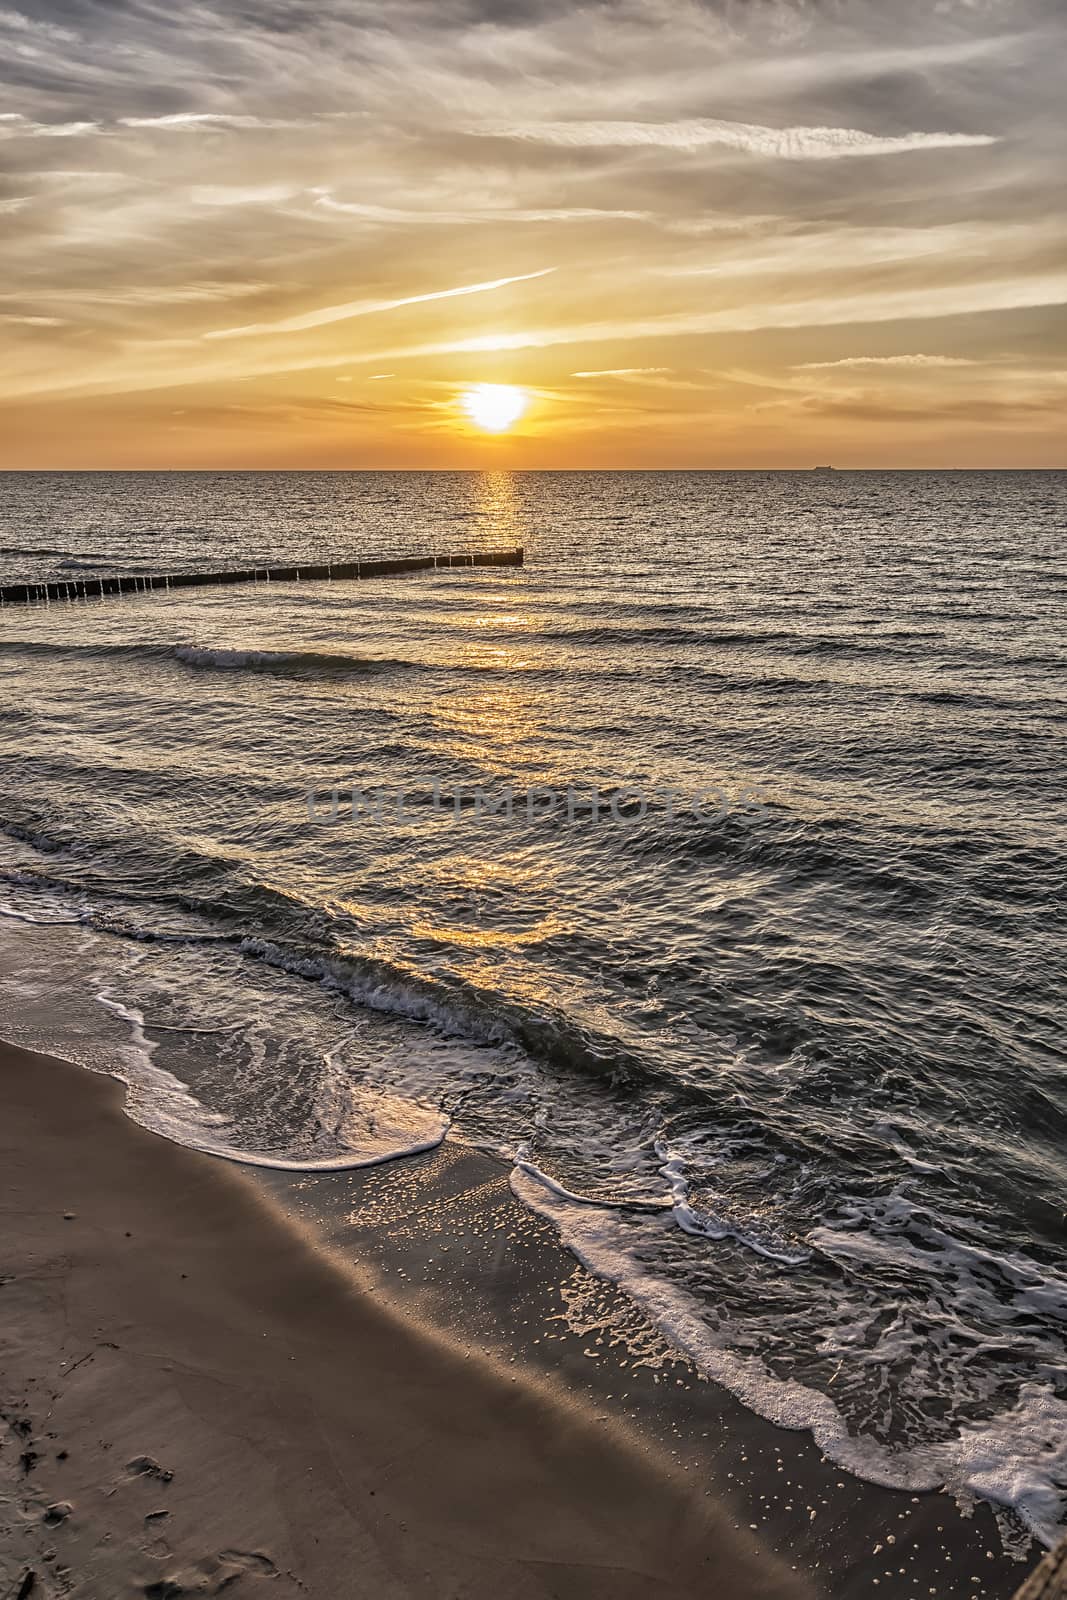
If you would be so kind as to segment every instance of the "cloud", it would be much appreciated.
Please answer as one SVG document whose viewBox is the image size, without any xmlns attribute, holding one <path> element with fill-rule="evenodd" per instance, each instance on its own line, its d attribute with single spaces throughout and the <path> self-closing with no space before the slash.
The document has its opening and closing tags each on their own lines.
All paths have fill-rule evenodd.
<svg viewBox="0 0 1067 1600">
<path fill-rule="evenodd" d="M 2 113 L 0 117 L 0 139 L 48 139 L 78 137 L 100 131 L 99 123 L 91 121 L 78 121 L 49 123 L 33 121 L 18 113 Z"/>
<path fill-rule="evenodd" d="M 654 148 L 691 152 L 717 145 L 755 156 L 802 161 L 909 153 L 916 151 L 985 146 L 997 143 L 995 135 L 936 132 L 912 132 L 901 135 L 876 135 L 848 128 L 795 126 L 780 128 L 707 119 L 654 122 L 577 121 L 470 126 L 469 133 L 571 148 Z"/>
<path fill-rule="evenodd" d="M 894 422 L 917 423 L 929 426 L 952 421 L 997 423 L 1026 431 L 1032 428 L 1036 417 L 1056 417 L 1063 408 L 1060 396 L 1036 394 L 1032 396 L 978 397 L 952 401 L 936 395 L 912 404 L 895 403 L 878 396 L 857 395 L 840 398 L 815 398 L 805 403 L 804 410 L 807 415 L 868 421 L 883 425 Z"/>
<path fill-rule="evenodd" d="M 629 320 L 609 320 L 377 350 L 363 359 L 378 360 L 499 351 L 541 350 L 572 345 L 702 337 L 712 335 L 914 321 L 1032 308 L 1057 308 L 1067 305 L 1067 271 L 1032 277 L 970 284 L 946 284 L 850 295 L 829 295 L 773 304 L 750 303 L 709 312 L 689 311 Z M 327 366 L 351 361 L 351 356 L 314 363 Z"/>
<path fill-rule="evenodd" d="M 397 310 L 407 306 L 457 298 L 491 291 L 515 283 L 530 281 L 549 275 L 555 268 L 545 268 L 535 271 L 452 288 L 392 299 L 355 301 L 326 307 L 273 322 L 253 324 L 210 332 L 204 335 L 204 339 L 215 340 L 266 334 L 280 334 L 303 331 L 343 320 Z"/>
<path fill-rule="evenodd" d="M 669 313 L 641 320 L 603 320 L 512 332 L 388 345 L 353 353 L 304 357 L 290 361 L 271 359 L 261 351 L 224 370 L 186 371 L 177 381 L 184 384 L 226 381 L 244 382 L 284 374 L 351 367 L 354 360 L 374 365 L 401 360 L 414 361 L 446 356 L 550 350 L 583 345 L 700 338 L 718 335 L 882 324 L 1067 305 L 1067 272 L 1026 280 L 1012 280 L 962 286 L 957 284 L 848 296 L 828 295 L 769 306 L 750 303 L 708 312 Z M 172 385 L 176 379 L 136 373 L 105 375 L 94 371 L 78 381 L 65 372 L 58 382 L 43 380 L 34 372 L 19 391 L 26 395 L 53 392 L 139 393 Z M 765 386 L 782 387 L 768 379 Z"/>
<path fill-rule="evenodd" d="M 195 282 L 186 284 L 118 285 L 106 289 L 93 286 L 37 289 L 33 295 L 37 302 L 70 306 L 106 306 L 130 309 L 149 307 L 209 304 L 243 298 L 263 292 L 269 286 L 262 282 Z M 11 298 L 1 293 L 0 298 Z"/>
<path fill-rule="evenodd" d="M 852 356 L 829 361 L 806 362 L 797 365 L 795 370 L 831 370 L 837 368 L 863 368 L 875 366 L 927 369 L 932 368 L 961 368 L 972 367 L 981 364 L 971 359 L 938 355 L 916 354 L 900 354 L 883 356 Z"/>
<path fill-rule="evenodd" d="M 574 378 L 583 379 L 608 378 L 628 378 L 667 373 L 672 369 L 665 367 L 625 367 L 619 368 L 577 371 L 570 374 Z"/>
<path fill-rule="evenodd" d="M 194 204 L 207 207 L 252 206 L 272 206 L 282 204 L 295 198 L 301 192 L 294 185 L 281 183 L 243 185 L 226 184 L 218 185 L 194 185 L 188 192 L 190 201 Z"/>
<path fill-rule="evenodd" d="M 6 28 L 11 34 L 30 34 L 60 43 L 76 43 L 78 36 L 70 30 L 40 19 L 33 19 L 13 9 L 0 10 L 0 27 Z"/>
<path fill-rule="evenodd" d="M 217 130 L 257 131 L 279 129 L 290 129 L 306 125 L 298 121 L 246 114 L 210 112 L 184 112 L 155 116 L 126 116 L 118 119 L 119 126 L 134 129 L 151 129 L 184 133 Z"/>
<path fill-rule="evenodd" d="M 617 220 L 648 220 L 649 213 L 642 211 L 588 207 L 528 208 L 501 205 L 497 206 L 485 205 L 462 208 L 442 209 L 404 208 L 363 203 L 338 201 L 327 193 L 318 193 L 315 204 L 323 210 L 352 216 L 372 224 L 388 225 L 460 225 L 474 223 L 539 223 Z"/>
</svg>

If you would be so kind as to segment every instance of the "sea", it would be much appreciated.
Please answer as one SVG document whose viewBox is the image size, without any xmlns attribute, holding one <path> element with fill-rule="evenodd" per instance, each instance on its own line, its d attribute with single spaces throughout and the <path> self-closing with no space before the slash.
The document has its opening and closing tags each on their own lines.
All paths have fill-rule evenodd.
<svg viewBox="0 0 1067 1600">
<path fill-rule="evenodd" d="M 312 1172 L 396 1161 L 453 1139 L 505 1163 L 513 1192 L 708 1376 L 766 1419 L 811 1432 L 825 1455 L 861 1479 L 993 1503 L 1007 1539 L 1052 1541 L 1064 1530 L 1067 1493 L 1067 1074 L 1063 1038 L 1067 728 L 1067 473 L 994 472 L 9 474 L 0 476 L 0 582 L 63 581 L 65 599 L 0 609 L 0 1034 L 123 1078 L 129 1116 L 176 1141 L 250 1164 Z M 252 583 L 85 599 L 87 578 L 516 548 L 525 565 L 429 571 L 357 582 Z"/>
</svg>

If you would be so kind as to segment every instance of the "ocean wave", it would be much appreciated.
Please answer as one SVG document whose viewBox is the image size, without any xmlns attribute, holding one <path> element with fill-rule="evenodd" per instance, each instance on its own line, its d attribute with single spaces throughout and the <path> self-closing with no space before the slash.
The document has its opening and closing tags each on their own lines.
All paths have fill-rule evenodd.
<svg viewBox="0 0 1067 1600">
<path fill-rule="evenodd" d="M 0 547 L 0 556 L 22 555 L 33 556 L 51 556 L 76 557 L 89 561 L 97 559 L 87 553 L 73 552 L 60 548 L 40 546 L 6 545 Z"/>
<path fill-rule="evenodd" d="M 660 1075 L 615 1037 L 575 1022 L 560 1006 L 531 1007 L 518 998 L 460 979 L 441 980 L 401 967 L 385 959 L 332 950 L 321 950 L 249 935 L 239 942 L 240 953 L 344 995 L 354 1005 L 432 1025 L 446 1035 L 477 1045 L 516 1047 L 543 1064 L 618 1086 L 626 1082 L 654 1085 Z"/>
<path fill-rule="evenodd" d="M 906 642 L 918 638 L 929 648 L 931 638 L 938 639 L 941 634 L 914 634 L 907 632 L 855 635 L 818 635 L 796 630 L 795 619 L 777 629 L 758 627 L 724 629 L 711 623 L 687 622 L 684 614 L 673 621 L 649 624 L 632 615 L 617 621 L 576 627 L 548 626 L 539 631 L 539 636 L 556 642 L 605 646 L 655 645 L 689 649 L 709 647 L 740 650 L 761 649 L 793 656 L 822 655 L 887 656 L 914 660 L 916 651 Z"/>
<path fill-rule="evenodd" d="M 0 901 L 0 916 L 38 926 L 79 925 L 83 919 L 78 916 L 69 916 L 49 917 Z"/>
<path fill-rule="evenodd" d="M 75 660 L 135 660 L 166 662 L 201 672 L 259 673 L 282 676 L 356 676 L 402 672 L 493 675 L 519 672 L 557 675 L 558 668 L 520 662 L 500 665 L 491 662 L 418 660 L 405 657 L 358 655 L 348 652 L 233 645 L 207 645 L 196 642 L 167 644 L 145 641 L 95 641 L 84 643 L 62 640 L 0 639 L 0 654 Z"/>
<path fill-rule="evenodd" d="M 93 641 L 84 643 L 59 639 L 25 639 L 9 638 L 0 641 L 0 653 L 49 658 L 121 659 L 127 657 L 162 660 L 171 655 L 171 646 L 147 642 Z"/>
<path fill-rule="evenodd" d="M 105 641 L 79 642 L 51 639 L 0 640 L 0 654 L 54 659 L 165 662 L 202 673 L 257 674 L 310 679 L 400 673 L 482 678 L 561 680 L 571 669 L 560 662 L 534 659 L 535 638 L 522 639 L 528 658 L 499 661 L 421 659 L 391 655 L 358 655 L 349 652 L 262 646 L 210 645 L 195 642 Z M 629 683 L 677 682 L 680 674 L 713 694 L 769 696 L 777 698 L 845 695 L 867 701 L 876 694 L 894 701 L 907 700 L 939 705 L 1019 712 L 1024 702 L 1013 698 L 950 690 L 931 691 L 900 684 L 876 688 L 868 683 L 801 673 L 728 670 L 691 662 L 679 665 L 665 658 L 658 661 L 587 661 L 580 670 L 585 681 Z M 1026 701 L 1030 713 L 1056 714 L 1056 702 L 1038 702 Z"/>
<path fill-rule="evenodd" d="M 249 959 L 342 995 L 354 1006 L 430 1025 L 446 1036 L 479 1046 L 508 1046 L 565 1072 L 602 1082 L 652 1085 L 661 1079 L 656 1069 L 607 1031 L 579 1024 L 560 1006 L 531 1007 L 519 997 L 456 977 L 443 980 L 380 958 L 338 948 L 349 929 L 326 906 L 265 882 L 231 884 L 231 874 L 242 862 L 185 851 L 186 859 L 172 861 L 173 890 L 158 884 L 128 892 L 112 877 L 86 878 L 83 861 L 73 861 L 67 874 L 59 867 L 6 870 L 0 880 L 30 891 L 56 893 L 76 901 L 71 919 L 91 930 L 142 943 L 227 944 Z M 6 821 L 2 830 L 54 858 L 67 848 L 52 835 Z M 37 920 L 27 908 L 12 908 L 11 914 Z"/>
<path fill-rule="evenodd" d="M 1002 1389 L 981 1422 L 956 1422 L 953 1437 L 899 1450 L 861 1434 L 844 1404 L 835 1404 L 811 1377 L 784 1378 L 780 1350 L 774 1363 L 735 1349 L 711 1328 L 693 1285 L 657 1268 L 632 1228 L 743 1253 L 746 1282 L 754 1272 L 793 1275 L 813 1257 L 845 1275 L 884 1270 L 884 1229 L 895 1217 L 870 1214 L 879 1232 L 870 1250 L 863 1247 L 864 1214 L 847 1212 L 812 1229 L 798 1249 L 753 1208 L 712 1204 L 698 1169 L 693 1183 L 670 1144 L 659 1149 L 663 1187 L 645 1186 L 646 1200 L 605 1203 L 597 1184 L 624 1187 L 595 1168 L 603 1130 L 589 1129 L 594 1139 L 577 1180 L 564 1185 L 523 1157 L 511 1179 L 517 1197 L 553 1222 L 565 1242 L 592 1271 L 615 1282 L 707 1376 L 729 1388 L 746 1406 L 784 1427 L 809 1429 L 827 1455 L 857 1476 L 903 1489 L 947 1487 L 965 1502 L 974 1495 L 1008 1507 L 1043 1539 L 1058 1527 L 1061 1459 L 1055 1430 L 1067 1409 L 1040 1378 L 1017 1389 L 1017 1402 L 1005 1410 Z M 302 920 L 310 942 L 245 935 L 230 946 L 244 958 L 304 979 L 360 1008 L 426 1026 L 465 1044 L 531 1049 L 539 1059 L 569 1066 L 579 1082 L 591 1071 L 612 1080 L 627 1054 L 619 1042 L 582 1028 L 561 1010 L 533 1009 L 512 996 L 327 947 L 328 909 L 287 896 L 268 904 L 269 885 L 254 885 L 254 902 L 242 898 L 249 885 L 240 885 L 224 911 L 247 928 L 276 917 L 279 927 Z M 273 1139 L 206 1109 L 189 1088 L 152 1061 L 155 1043 L 140 1007 L 105 991 L 97 999 L 131 1028 L 131 1042 L 120 1063 L 132 1117 L 168 1137 L 232 1161 L 296 1171 L 335 1170 L 384 1162 L 432 1148 L 448 1135 L 454 1110 L 376 1088 L 361 1098 L 347 1074 L 329 1070 L 314 1081 L 311 1108 L 318 1129 Z M 1059 1315 L 1062 1285 L 1028 1263 L 1009 1260 L 986 1301 L 974 1301 L 981 1317 L 993 1317 L 1008 1288 L 1020 1298 L 1008 1311 L 1023 1317 Z M 979 1290 L 999 1265 L 981 1247 L 974 1259 L 949 1257 L 957 1242 L 942 1230 L 948 1244 L 931 1256 L 927 1274 L 956 1300 L 962 1270 Z M 838 1314 L 830 1325 L 819 1324 L 819 1337 L 841 1337 L 841 1354 L 856 1367 L 870 1359 L 872 1384 L 881 1379 L 874 1353 L 848 1345 L 847 1319 Z M 132 937 L 156 937 L 151 903 L 133 911 L 122 926 L 102 911 L 100 931 Z M 721 1077 L 702 1098 L 700 1125 L 707 1128 L 709 1102 L 719 1127 L 731 1116 Z M 891 1290 L 901 1272 L 915 1277 L 910 1259 L 888 1260 Z M 571 1081 L 553 1079 L 553 1105 Z M 953 1326 L 935 1317 L 935 1332 Z"/>
<path fill-rule="evenodd" d="M 378 1165 L 433 1150 L 443 1142 L 451 1122 L 442 1110 L 387 1093 L 362 1091 L 358 1085 L 347 1085 L 346 1103 L 341 1105 L 342 1088 L 327 1076 L 325 1102 L 316 1107 L 328 1154 L 309 1150 L 286 1152 L 260 1150 L 243 1146 L 229 1118 L 206 1110 L 185 1084 L 152 1060 L 158 1045 L 148 1037 L 143 1012 L 102 991 L 97 997 L 98 1003 L 130 1026 L 130 1044 L 122 1049 L 114 1073 L 127 1086 L 126 1110 L 134 1121 L 175 1143 L 244 1165 L 294 1172 L 343 1171 Z"/>
<path fill-rule="evenodd" d="M 964 1421 L 954 1437 L 897 1449 L 869 1436 L 853 1435 L 837 1403 L 814 1386 L 773 1374 L 759 1357 L 732 1349 L 723 1334 L 710 1328 L 698 1300 L 683 1286 L 650 1270 L 642 1258 L 642 1237 L 613 1209 L 592 1206 L 572 1197 L 526 1162 L 513 1168 L 509 1186 L 523 1205 L 553 1223 L 565 1245 L 594 1276 L 615 1284 L 706 1377 L 722 1385 L 753 1412 L 780 1427 L 810 1432 L 819 1449 L 839 1466 L 859 1478 L 889 1488 L 914 1492 L 945 1489 L 968 1507 L 977 1497 L 1012 1511 L 1037 1540 L 1052 1548 L 1063 1532 L 1067 1490 L 1067 1402 L 1055 1392 L 1052 1382 L 1021 1383 L 1016 1405 L 980 1422 Z M 664 1229 L 672 1223 L 666 1217 L 646 1219 L 644 1228 Z"/>
<path fill-rule="evenodd" d="M 414 668 L 415 663 L 394 658 L 357 656 L 341 653 L 234 647 L 208 647 L 197 645 L 178 645 L 173 648 L 173 658 L 187 666 L 204 670 L 257 672 L 287 674 L 361 674 Z"/>
<path fill-rule="evenodd" d="M 348 653 L 233 646 L 208 646 L 195 643 L 166 644 L 143 641 L 97 641 L 82 643 L 59 640 L 10 640 L 0 641 L 0 651 L 9 654 L 78 659 L 124 659 L 178 663 L 183 666 L 208 671 L 241 671 L 286 674 L 349 673 L 353 675 L 418 668 L 419 663 L 395 658 L 352 655 Z"/>
</svg>

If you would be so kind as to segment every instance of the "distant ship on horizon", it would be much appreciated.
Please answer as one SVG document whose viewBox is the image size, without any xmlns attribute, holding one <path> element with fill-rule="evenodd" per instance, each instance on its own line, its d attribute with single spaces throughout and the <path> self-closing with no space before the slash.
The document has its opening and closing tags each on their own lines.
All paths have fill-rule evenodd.
<svg viewBox="0 0 1067 1600">
<path fill-rule="evenodd" d="M 814 473 L 831 473 L 836 471 L 837 469 L 832 466 L 826 465 L 828 466 L 818 466 L 811 469 Z"/>
</svg>

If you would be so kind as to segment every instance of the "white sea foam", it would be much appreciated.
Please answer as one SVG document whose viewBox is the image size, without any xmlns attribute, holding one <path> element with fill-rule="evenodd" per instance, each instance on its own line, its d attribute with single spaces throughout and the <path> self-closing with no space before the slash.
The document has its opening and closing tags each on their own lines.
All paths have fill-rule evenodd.
<svg viewBox="0 0 1067 1600">
<path fill-rule="evenodd" d="M 773 1376 L 760 1359 L 730 1349 L 725 1335 L 708 1326 L 698 1301 L 683 1289 L 648 1270 L 637 1256 L 633 1226 L 614 1210 L 577 1202 L 527 1161 L 514 1167 L 510 1180 L 513 1193 L 526 1207 L 553 1222 L 565 1246 L 594 1274 L 617 1285 L 706 1377 L 722 1385 L 748 1408 L 779 1427 L 809 1431 L 825 1455 L 854 1476 L 890 1488 L 914 1491 L 949 1490 L 966 1506 L 978 1497 L 1013 1511 L 1036 1538 L 1050 1547 L 1062 1536 L 1067 1475 L 1067 1406 L 1050 1384 L 1023 1384 L 1016 1407 L 979 1424 L 965 1425 L 955 1439 L 896 1451 L 872 1439 L 851 1436 L 839 1409 L 828 1396 L 807 1385 Z M 663 1229 L 677 1218 L 649 1217 L 642 1226 Z"/>
<path fill-rule="evenodd" d="M 514 1170 L 519 1173 L 525 1173 L 533 1180 L 543 1186 L 560 1199 L 578 1206 L 588 1206 L 600 1210 L 605 1209 L 603 1200 L 597 1197 L 584 1196 L 568 1189 L 535 1166 L 520 1151 L 520 1157 L 515 1163 Z M 627 1200 L 618 1204 L 618 1208 L 630 1211 L 669 1212 L 673 1208 L 670 1196 L 659 1200 Z"/>
<path fill-rule="evenodd" d="M 685 1176 L 682 1157 L 671 1157 L 663 1145 L 656 1143 L 657 1154 L 665 1160 L 661 1172 L 670 1185 L 672 1214 L 677 1225 L 685 1232 L 706 1237 L 714 1241 L 730 1239 L 766 1258 L 787 1265 L 798 1265 L 810 1258 L 810 1251 L 790 1251 L 765 1242 L 748 1230 L 742 1229 L 707 1212 L 697 1211 L 690 1203 L 688 1181 Z"/>
<path fill-rule="evenodd" d="M 147 1037 L 143 1013 L 102 991 L 96 1000 L 130 1026 L 131 1044 L 121 1048 L 121 1063 L 115 1073 L 127 1086 L 127 1111 L 135 1121 L 170 1140 L 231 1161 L 263 1168 L 294 1171 L 340 1171 L 376 1165 L 436 1148 L 448 1132 L 449 1119 L 444 1112 L 403 1097 L 348 1084 L 344 1097 L 334 1077 L 328 1105 L 319 1104 L 320 1121 L 327 1122 L 335 1141 L 348 1148 L 342 1153 L 321 1156 L 248 1150 L 219 1137 L 218 1130 L 233 1126 L 228 1117 L 206 1110 L 183 1083 L 152 1061 L 157 1044 Z"/>
<path fill-rule="evenodd" d="M 995 1325 L 1009 1325 L 1021 1314 L 1034 1313 L 1067 1321 L 1067 1276 L 1020 1253 L 998 1249 L 992 1244 L 968 1243 L 951 1235 L 934 1221 L 927 1209 L 898 1192 L 885 1197 L 842 1202 L 839 1225 L 813 1228 L 806 1237 L 813 1248 L 839 1263 L 851 1263 L 906 1273 L 911 1277 L 927 1277 L 953 1285 L 956 1299 Z M 984 1234 L 975 1219 L 969 1219 L 969 1228 L 980 1239 Z"/>
</svg>

